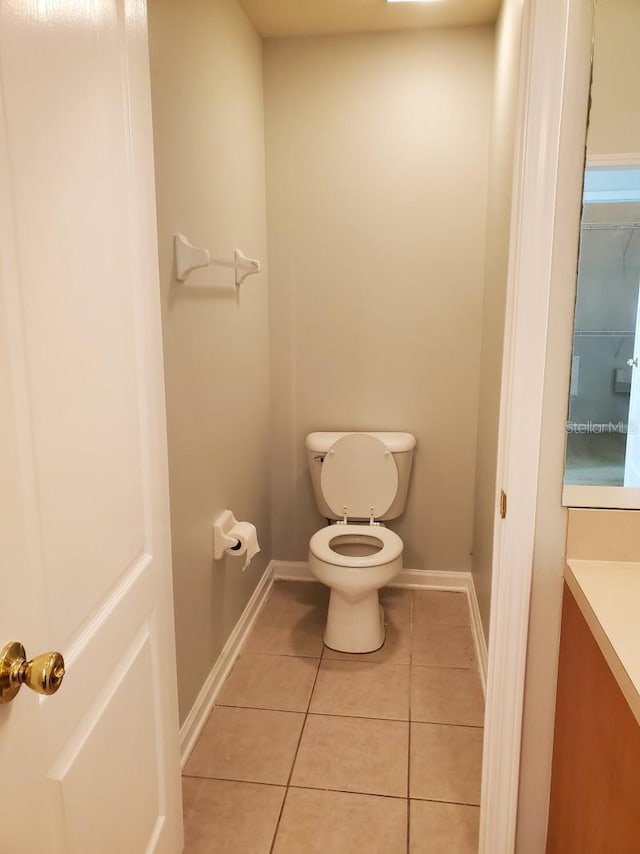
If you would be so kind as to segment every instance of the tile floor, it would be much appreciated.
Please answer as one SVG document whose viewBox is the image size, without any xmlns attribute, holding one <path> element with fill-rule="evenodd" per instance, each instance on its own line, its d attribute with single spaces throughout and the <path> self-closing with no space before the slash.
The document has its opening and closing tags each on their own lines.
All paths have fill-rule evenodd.
<svg viewBox="0 0 640 854">
<path fill-rule="evenodd" d="M 483 696 L 476 663 L 467 602 L 465 594 L 391 588 L 380 591 L 387 622 L 387 639 L 381 651 L 363 655 L 342 654 L 323 647 L 322 637 L 329 591 L 318 583 L 276 582 L 185 768 L 183 786 L 187 854 L 330 854 L 475 854 L 477 849 L 483 718 Z"/>
</svg>

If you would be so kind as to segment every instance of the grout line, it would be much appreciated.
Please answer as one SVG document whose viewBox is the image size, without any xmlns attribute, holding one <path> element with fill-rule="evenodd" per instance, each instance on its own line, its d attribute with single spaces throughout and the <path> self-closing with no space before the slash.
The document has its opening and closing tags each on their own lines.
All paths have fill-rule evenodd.
<svg viewBox="0 0 640 854">
<path fill-rule="evenodd" d="M 483 730 L 485 726 L 481 725 L 454 723 L 450 723 L 442 721 L 432 721 L 428 720 L 412 719 L 411 723 L 418 724 L 422 724 L 430 726 L 441 726 Z"/>
<path fill-rule="evenodd" d="M 223 703 L 218 705 L 218 708 L 229 709 L 248 709 L 254 712 L 279 712 L 286 715 L 304 715 L 304 724 L 309 717 L 314 718 L 341 718 L 352 721 L 379 721 L 383 723 L 404 724 L 412 723 L 417 724 L 425 724 L 429 726 L 454 726 L 460 729 L 484 729 L 483 724 L 469 724 L 451 723 L 447 721 L 426 721 L 411 717 L 401 718 L 383 718 L 372 715 L 348 715 L 337 712 L 315 712 L 291 709 L 273 709 L 262 706 L 238 706 L 233 703 Z M 411 708 L 407 714 L 411 715 Z"/>
<path fill-rule="evenodd" d="M 320 670 L 321 659 L 318 659 L 318 664 L 312 688 L 309 697 L 306 711 L 298 740 L 291 765 L 287 781 L 285 793 L 279 813 L 274 832 L 271 845 L 268 854 L 272 854 L 275 844 L 289 789 L 301 742 L 308 718 L 310 706 Z"/>
<path fill-rule="evenodd" d="M 316 711 L 311 711 L 307 709 L 285 709 L 260 706 L 240 705 L 232 703 L 217 703 L 216 707 L 254 710 L 259 711 L 270 711 L 293 714 L 316 717 L 337 717 L 355 720 L 372 720 L 405 723 L 409 723 L 409 717 L 401 718 L 382 717 L 371 715 L 364 715 L 348 714 L 336 712 Z M 424 721 L 424 723 L 438 723 L 436 722 Z"/>
<path fill-rule="evenodd" d="M 199 774 L 195 774 L 191 773 L 187 774 L 183 773 L 181 778 L 183 778 L 207 781 L 228 782 L 244 784 L 264 786 L 272 788 L 285 789 L 287 784 L 279 783 L 266 783 L 262 781 L 248 780 L 215 776 L 210 776 Z"/>
<path fill-rule="evenodd" d="M 300 716 L 305 716 L 306 712 L 303 710 L 298 711 L 289 709 L 278 709 L 261 707 L 247 706 L 232 704 L 219 704 L 217 702 L 214 708 L 218 708 L 242 710 L 263 711 L 271 711 L 280 714 L 290 714 Z"/>
<path fill-rule="evenodd" d="M 401 667 L 410 665 L 410 658 L 377 660 L 377 661 L 365 658 L 351 658 L 332 656 L 325 656 L 322 661 L 333 662 L 340 662 L 348 664 L 362 664 L 375 666 L 386 665 L 391 665 Z M 358 655 L 357 653 L 345 653 L 344 655 L 353 656 Z M 370 655 L 373 653 L 362 653 L 362 656 Z"/>
<path fill-rule="evenodd" d="M 183 775 L 181 776 L 204 781 L 226 782 L 264 786 L 268 787 L 288 790 L 291 788 L 309 791 L 329 791 L 337 793 L 368 796 L 402 801 L 409 800 L 403 795 L 393 795 L 367 791 L 359 791 L 344 789 L 322 786 L 300 785 L 299 784 L 291 785 L 259 782 L 223 777 L 205 777 L 198 775 Z"/>
<path fill-rule="evenodd" d="M 207 776 L 192 774 L 183 774 L 182 777 L 195 780 L 236 783 L 263 786 L 271 788 L 286 789 L 292 788 L 313 791 L 329 791 L 338 793 L 369 796 L 394 800 L 407 801 L 413 800 L 432 803 L 442 803 L 479 808 L 479 804 L 462 801 L 442 800 L 415 796 L 409 799 L 403 795 L 393 795 L 336 788 L 305 785 L 296 784 L 292 786 L 280 783 L 267 783 L 259 781 L 213 776 Z"/>
<path fill-rule="evenodd" d="M 248 655 L 289 658 L 301 658 L 319 661 L 323 655 L 306 655 L 298 653 L 276 652 L 265 652 L 249 650 L 243 648 L 242 655 L 244 656 Z"/>
<path fill-rule="evenodd" d="M 404 660 L 391 660 L 376 661 L 364 658 L 360 659 L 346 658 L 342 658 L 330 656 L 324 656 L 322 660 L 324 662 L 338 662 L 348 664 L 363 664 L 373 666 L 388 666 L 405 667 L 410 666 L 410 659 Z M 373 653 L 363 653 L 359 654 L 355 653 L 346 653 L 343 655 L 360 655 L 365 656 Z"/>
<path fill-rule="evenodd" d="M 430 803 L 447 804 L 462 806 L 471 807 L 478 809 L 480 808 L 480 805 L 476 803 L 472 803 L 464 801 L 440 800 L 432 798 L 427 798 L 415 796 L 409 800 L 412 800 Z"/>
<path fill-rule="evenodd" d="M 409 718 L 389 718 L 373 716 L 359 715 L 339 713 L 334 713 L 318 711 L 314 712 L 309 711 L 307 716 L 316 717 L 336 717 L 351 720 L 373 720 L 383 722 L 401 723 L 405 724 L 409 723 Z"/>
<path fill-rule="evenodd" d="M 305 715 L 305 721 L 307 717 L 337 717 L 352 720 L 373 720 L 383 722 L 406 723 L 415 723 L 436 726 L 442 726 L 472 729 L 484 729 L 483 724 L 468 724 L 438 720 L 429 720 L 411 717 L 410 706 L 407 718 L 385 717 L 370 715 L 361 715 L 322 711 L 314 711 L 297 709 L 285 709 L 270 707 L 241 705 L 230 703 L 217 703 L 216 707 L 253 710 L 260 711 L 271 711 L 289 714 Z"/>
<path fill-rule="evenodd" d="M 285 709 L 272 706 L 263 706 L 243 705 L 236 703 L 216 703 L 216 707 L 221 708 L 225 708 L 242 709 L 260 711 L 269 711 L 302 715 L 306 715 L 306 709 Z"/>
<path fill-rule="evenodd" d="M 323 786 L 323 787 L 318 786 L 302 785 L 295 784 L 289 788 L 311 791 L 327 791 L 344 794 L 355 795 L 360 795 L 370 797 L 384 798 L 396 801 L 405 801 L 409 800 L 403 795 L 393 795 L 370 792 L 357 791 Z"/>
</svg>

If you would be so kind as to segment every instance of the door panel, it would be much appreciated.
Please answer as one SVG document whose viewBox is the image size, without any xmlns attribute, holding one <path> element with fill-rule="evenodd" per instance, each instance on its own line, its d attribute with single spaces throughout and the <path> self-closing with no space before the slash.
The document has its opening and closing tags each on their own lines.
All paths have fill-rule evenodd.
<svg viewBox="0 0 640 854">
<path fill-rule="evenodd" d="M 49 704 L 48 714 L 49 725 L 57 732 L 60 744 L 66 745 L 87 714 L 96 697 L 102 692 L 106 681 L 114 666 L 125 658 L 132 638 L 136 635 L 155 596 L 153 574 L 150 559 L 145 559 L 140 565 L 113 594 L 104 601 L 100 613 L 85 627 L 85 631 L 67 650 L 65 657 L 67 668 L 64 687 Z"/>
<path fill-rule="evenodd" d="M 24 25 L 22 15 L 8 16 L 12 24 L 3 36 L 3 71 L 8 144 L 14 192 L 14 219 L 20 265 L 23 332 L 26 350 L 34 457 L 38 473 L 44 570 L 52 600 L 51 631 L 66 643 L 81 626 L 94 601 L 110 589 L 144 549 L 145 502 L 140 435 L 138 353 L 133 281 L 130 190 L 128 176 L 128 105 L 122 94 L 127 75 L 116 4 L 102 4 L 98 39 L 93 26 L 73 25 L 71 48 L 68 28 Z M 86 567 L 79 579 L 77 566 Z M 46 194 L 32 191 L 46 186 Z"/>
<path fill-rule="evenodd" d="M 157 749 L 158 735 L 155 716 L 152 668 L 152 633 L 149 621 L 143 628 L 105 683 L 103 690 L 97 697 L 64 749 L 51 773 L 51 777 L 61 781 L 69 847 L 73 851 L 93 851 L 96 839 L 108 839 L 113 851 L 145 852 L 152 840 L 160 812 L 161 780 Z"/>
<path fill-rule="evenodd" d="M 3 826 L 0 847 L 1 854 L 13 854 L 13 852 L 38 852 L 38 854 L 67 854 L 66 836 L 61 785 L 59 781 L 41 780 L 28 783 L 0 784 L 0 795 L 4 800 L 11 797 L 12 803 L 11 822 Z"/>
<path fill-rule="evenodd" d="M 0 609 L 0 647 L 12 640 L 23 641 L 29 657 L 50 648 L 63 652 L 68 672 L 57 695 L 41 698 L 23 687 L 15 700 L 0 709 L 0 827 L 12 825 L 12 835 L 0 833 L 0 852 L 178 852 L 182 842 L 166 450 L 148 62 L 145 5 L 139 0 L 10 0 L 0 5 L 0 264 L 0 549 L 0 585 L 12 607 Z M 46 831 L 33 825 L 33 810 L 46 820 Z"/>
</svg>

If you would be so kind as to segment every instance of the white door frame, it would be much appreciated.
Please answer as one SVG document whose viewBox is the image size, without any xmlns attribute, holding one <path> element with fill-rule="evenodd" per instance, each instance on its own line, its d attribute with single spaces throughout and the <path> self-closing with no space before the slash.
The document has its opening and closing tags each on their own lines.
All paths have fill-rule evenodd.
<svg viewBox="0 0 640 854">
<path fill-rule="evenodd" d="M 637 432 L 640 421 L 640 417 L 636 418 L 636 414 L 640 415 L 640 368 L 637 363 L 640 356 L 640 285 L 639 288 L 633 354 L 636 363 L 632 368 L 632 374 L 628 421 L 628 432 L 625 453 L 625 486 L 629 480 L 629 485 L 637 488 L 640 475 L 640 440 L 633 431 Z"/>
<path fill-rule="evenodd" d="M 512 209 L 499 438 L 497 492 L 504 488 L 509 500 L 506 519 L 502 521 L 496 513 L 493 559 L 493 570 L 480 829 L 479 854 L 510 854 L 515 847 L 528 632 L 534 550 L 550 300 L 553 287 L 575 288 L 575 281 L 560 275 L 558 256 L 571 251 L 577 256 L 590 66 L 593 8 L 591 0 L 533 0 L 525 7 Z M 560 502 L 562 471 L 558 472 L 558 513 L 563 513 Z M 567 400 L 569 391 L 569 365 L 565 368 Z"/>
</svg>

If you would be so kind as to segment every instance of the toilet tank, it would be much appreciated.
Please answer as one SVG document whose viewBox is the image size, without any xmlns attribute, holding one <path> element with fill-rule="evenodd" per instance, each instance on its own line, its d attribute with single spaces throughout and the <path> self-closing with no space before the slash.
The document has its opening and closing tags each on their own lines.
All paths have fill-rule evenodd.
<svg viewBox="0 0 640 854">
<path fill-rule="evenodd" d="M 378 519 L 384 521 L 394 519 L 401 515 L 404 510 L 406 503 L 416 439 L 411 433 L 399 432 L 343 431 L 345 432 L 315 432 L 308 435 L 305 441 L 307 456 L 316 503 L 320 512 L 325 518 L 336 520 L 340 518 L 334 514 L 324 500 L 321 487 L 321 471 L 324 458 L 331 447 L 338 439 L 353 433 L 363 433 L 381 440 L 392 453 L 398 472 L 398 489 L 395 499 L 386 513 Z"/>
</svg>

